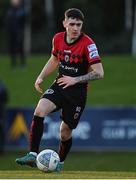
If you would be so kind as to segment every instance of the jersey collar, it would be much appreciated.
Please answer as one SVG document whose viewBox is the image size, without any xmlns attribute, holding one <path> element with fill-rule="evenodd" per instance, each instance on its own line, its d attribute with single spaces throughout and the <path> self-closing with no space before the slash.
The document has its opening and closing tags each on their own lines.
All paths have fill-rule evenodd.
<svg viewBox="0 0 136 180">
<path fill-rule="evenodd" d="M 80 35 L 74 42 L 70 43 L 67 42 L 66 37 L 67 33 L 65 32 L 64 36 L 64 40 L 67 45 L 69 46 L 74 44 L 80 40 L 82 38 L 83 34 L 82 31 Z"/>
</svg>

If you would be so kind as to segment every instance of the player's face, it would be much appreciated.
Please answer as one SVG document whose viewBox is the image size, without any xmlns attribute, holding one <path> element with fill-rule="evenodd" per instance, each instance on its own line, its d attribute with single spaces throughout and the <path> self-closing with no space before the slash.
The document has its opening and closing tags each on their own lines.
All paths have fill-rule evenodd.
<svg viewBox="0 0 136 180">
<path fill-rule="evenodd" d="M 63 24 L 66 30 L 67 34 L 67 36 L 70 37 L 68 38 L 72 40 L 73 39 L 74 40 L 78 38 L 80 36 L 83 23 L 83 21 L 77 19 L 67 18 L 69 19 L 65 19 L 65 22 L 64 20 Z"/>
</svg>

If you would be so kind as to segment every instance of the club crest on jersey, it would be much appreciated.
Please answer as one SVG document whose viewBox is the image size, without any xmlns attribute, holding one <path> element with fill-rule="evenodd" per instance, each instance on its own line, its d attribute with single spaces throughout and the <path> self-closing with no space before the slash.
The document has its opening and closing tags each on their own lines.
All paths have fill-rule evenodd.
<svg viewBox="0 0 136 180">
<path fill-rule="evenodd" d="M 87 46 L 89 52 L 96 50 L 97 50 L 97 48 L 95 44 L 91 44 Z"/>
<path fill-rule="evenodd" d="M 68 62 L 70 58 L 69 59 L 69 55 L 65 55 L 64 58 L 65 61 Z"/>
<path fill-rule="evenodd" d="M 52 89 L 47 89 L 45 92 L 45 94 L 53 94 L 54 92 L 54 90 Z"/>
</svg>

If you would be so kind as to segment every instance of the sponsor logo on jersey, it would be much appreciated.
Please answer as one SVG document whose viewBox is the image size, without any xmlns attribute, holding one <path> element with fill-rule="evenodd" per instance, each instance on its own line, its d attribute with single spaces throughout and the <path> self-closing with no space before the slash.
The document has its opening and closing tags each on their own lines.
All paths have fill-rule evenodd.
<svg viewBox="0 0 136 180">
<path fill-rule="evenodd" d="M 96 50 L 97 50 L 97 48 L 95 44 L 92 44 L 87 46 L 89 52 Z"/>
<path fill-rule="evenodd" d="M 94 58 L 99 57 L 98 51 L 96 50 L 91 52 L 90 51 L 89 56 L 90 58 Z"/>
<path fill-rule="evenodd" d="M 74 66 L 70 67 L 66 65 L 63 65 L 60 61 L 60 68 L 73 72 L 77 73 L 78 72 L 78 68 L 72 67 Z"/>
<path fill-rule="evenodd" d="M 52 89 L 47 89 L 45 92 L 45 94 L 53 94 L 54 92 L 54 90 Z"/>
</svg>

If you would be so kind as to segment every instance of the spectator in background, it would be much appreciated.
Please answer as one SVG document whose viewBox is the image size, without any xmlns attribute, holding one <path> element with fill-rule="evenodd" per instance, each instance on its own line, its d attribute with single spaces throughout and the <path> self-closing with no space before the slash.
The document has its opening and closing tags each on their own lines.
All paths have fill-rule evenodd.
<svg viewBox="0 0 136 180">
<path fill-rule="evenodd" d="M 4 127 L 5 121 L 4 117 L 6 108 L 6 104 L 8 100 L 8 95 L 7 90 L 5 86 L 0 79 L 0 154 L 3 153 L 4 149 L 5 140 L 5 136 Z"/>
<path fill-rule="evenodd" d="M 9 10 L 7 15 L 7 19 L 6 24 L 7 22 L 8 41 L 9 47 L 9 51 L 11 58 L 11 67 L 14 68 L 17 66 L 17 57 L 19 54 L 20 62 L 21 67 L 25 67 L 26 63 L 26 61 L 24 51 L 24 34 L 25 24 L 26 14 L 24 10 L 24 5 L 22 0 L 11 0 L 11 6 Z"/>
</svg>

